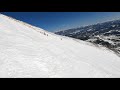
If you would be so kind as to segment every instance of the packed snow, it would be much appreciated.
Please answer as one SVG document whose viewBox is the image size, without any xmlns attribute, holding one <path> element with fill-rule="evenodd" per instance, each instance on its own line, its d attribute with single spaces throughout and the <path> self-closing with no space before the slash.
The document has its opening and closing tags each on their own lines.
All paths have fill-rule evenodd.
<svg viewBox="0 0 120 90">
<path fill-rule="evenodd" d="M 10 78 L 32 78 L 74 78 L 101 77 L 120 77 L 120 58 L 111 51 L 93 46 L 86 42 L 78 40 L 73 39 L 68 37 L 62 36 L 57 35 L 46 31 L 42 29 L 28 24 L 11 18 L 7 16 L 0 14 L 0 77 L 3 78 L 3 77 Z"/>
</svg>

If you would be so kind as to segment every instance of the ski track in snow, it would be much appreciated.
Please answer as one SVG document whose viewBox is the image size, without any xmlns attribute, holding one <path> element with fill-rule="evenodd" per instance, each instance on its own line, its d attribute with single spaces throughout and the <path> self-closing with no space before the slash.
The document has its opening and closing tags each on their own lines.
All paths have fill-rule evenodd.
<svg viewBox="0 0 120 90">
<path fill-rule="evenodd" d="M 112 52 L 95 47 L 94 47 L 83 41 L 77 40 L 67 37 L 56 35 L 52 33 L 45 31 L 42 29 L 35 27 L 30 26 L 30 25 L 13 19 L 3 15 L 0 15 L 0 77 L 9 77 L 13 78 L 20 77 L 36 77 L 59 77 L 57 78 L 64 77 L 120 77 L 120 58 L 117 56 Z M 49 35 L 48 36 L 43 34 L 45 33 Z"/>
</svg>

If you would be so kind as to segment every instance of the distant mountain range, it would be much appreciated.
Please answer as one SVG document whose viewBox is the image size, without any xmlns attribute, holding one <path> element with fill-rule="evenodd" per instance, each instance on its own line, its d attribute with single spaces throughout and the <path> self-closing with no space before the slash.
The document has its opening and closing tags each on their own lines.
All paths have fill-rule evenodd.
<svg viewBox="0 0 120 90">
<path fill-rule="evenodd" d="M 102 23 L 95 24 L 93 25 L 89 25 L 84 27 L 74 28 L 66 30 L 55 32 L 57 34 L 65 36 L 71 37 L 82 40 L 93 43 L 96 45 L 104 46 L 112 50 L 119 55 L 120 55 L 120 20 L 113 20 L 115 21 L 110 21 Z"/>
</svg>

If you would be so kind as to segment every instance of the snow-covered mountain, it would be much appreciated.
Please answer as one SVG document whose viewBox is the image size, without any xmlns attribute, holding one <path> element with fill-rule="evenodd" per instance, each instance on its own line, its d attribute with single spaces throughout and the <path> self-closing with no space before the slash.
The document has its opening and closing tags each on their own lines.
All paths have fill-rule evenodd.
<svg viewBox="0 0 120 90">
<path fill-rule="evenodd" d="M 46 31 L 42 29 L 28 24 L 14 19 L 4 15 L 0 14 L 0 77 L 8 77 L 12 78 L 21 77 L 28 77 L 26 78 L 33 77 L 44 77 L 42 78 L 49 77 L 67 77 L 65 78 L 74 77 L 72 78 L 79 77 L 120 77 L 120 57 L 119 57 L 111 51 L 110 51 L 105 48 L 99 48 L 89 43 L 79 40 L 63 36 L 60 36 Z"/>
<path fill-rule="evenodd" d="M 84 27 L 69 29 L 70 30 L 59 31 L 55 33 L 57 34 L 67 36 L 75 38 L 86 41 L 91 42 L 97 45 L 104 46 L 112 50 L 117 54 L 120 56 L 120 20 L 113 20 L 115 21 L 110 21 L 102 23 L 95 24 L 93 25 L 89 25 Z"/>
</svg>

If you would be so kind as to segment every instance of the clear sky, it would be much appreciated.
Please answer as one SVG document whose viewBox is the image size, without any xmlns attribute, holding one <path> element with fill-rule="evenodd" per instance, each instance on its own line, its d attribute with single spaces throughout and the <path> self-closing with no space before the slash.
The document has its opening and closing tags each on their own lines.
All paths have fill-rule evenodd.
<svg viewBox="0 0 120 90">
<path fill-rule="evenodd" d="M 71 28 L 83 26 L 93 24 L 100 22 L 103 22 L 116 19 L 120 19 L 120 12 L 1 12 L 1 13 L 6 15 L 11 16 L 17 19 L 28 23 L 44 29 L 52 32 L 55 31 L 59 30 L 63 30 Z"/>
</svg>

